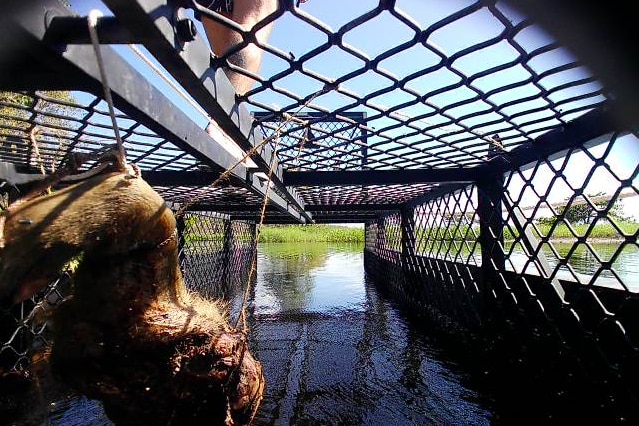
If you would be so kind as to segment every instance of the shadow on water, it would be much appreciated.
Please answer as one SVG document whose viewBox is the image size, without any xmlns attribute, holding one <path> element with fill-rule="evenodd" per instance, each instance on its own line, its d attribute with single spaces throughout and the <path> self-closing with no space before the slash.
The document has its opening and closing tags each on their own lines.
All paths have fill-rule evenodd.
<svg viewBox="0 0 639 426">
<path fill-rule="evenodd" d="M 261 244 L 258 250 L 258 276 L 250 302 L 251 347 L 264 367 L 267 383 L 264 399 L 255 419 L 257 425 L 456 425 L 521 424 L 528 419 L 551 419 L 538 414 L 549 408 L 536 404 L 545 388 L 530 388 L 518 377 L 497 377 L 499 367 L 474 362 L 477 354 L 462 350 L 420 317 L 408 316 L 400 306 L 380 292 L 375 282 L 364 271 L 363 246 L 344 244 Z M 15 422 L 20 425 L 110 425 L 99 403 L 68 393 L 62 388 L 56 398 L 44 400 L 38 409 L 48 411 L 45 422 Z"/>
<path fill-rule="evenodd" d="M 319 245 L 314 246 L 273 244 L 259 246 L 258 280 L 253 303 L 253 342 L 256 353 L 264 366 L 268 384 L 264 401 L 256 419 L 256 424 L 334 424 L 399 425 L 448 424 L 471 425 L 491 424 L 491 413 L 488 401 L 466 385 L 467 378 L 457 364 L 449 360 L 426 335 L 416 329 L 393 303 L 379 296 L 373 283 L 366 279 L 363 266 L 363 246 Z"/>
</svg>

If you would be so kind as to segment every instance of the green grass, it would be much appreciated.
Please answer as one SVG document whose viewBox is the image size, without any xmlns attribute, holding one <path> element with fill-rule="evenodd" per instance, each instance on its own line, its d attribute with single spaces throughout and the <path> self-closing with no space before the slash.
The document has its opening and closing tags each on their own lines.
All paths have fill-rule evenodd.
<svg viewBox="0 0 639 426">
<path fill-rule="evenodd" d="M 551 239 L 573 239 L 577 236 L 584 236 L 591 225 L 585 224 L 572 225 L 574 232 L 573 234 L 564 223 L 560 223 L 555 228 L 550 235 L 551 225 L 541 224 L 536 225 L 542 235 L 549 235 Z M 604 223 L 595 225 L 588 235 L 588 239 L 622 239 L 623 235 L 618 232 L 612 225 Z M 639 223 L 631 222 L 616 222 L 623 234 L 628 235 L 634 235 L 639 229 Z M 505 229 L 504 236 L 504 240 L 513 240 L 516 236 L 509 229 Z M 540 237 L 539 233 L 535 232 L 536 236 Z"/>
<path fill-rule="evenodd" d="M 259 242 L 279 243 L 294 242 L 364 242 L 364 228 L 350 228 L 327 225 L 264 225 L 260 233 Z"/>
<path fill-rule="evenodd" d="M 441 242 L 463 241 L 467 237 L 473 239 L 473 233 L 469 231 L 468 226 L 463 226 L 446 228 L 420 229 L 416 230 L 417 240 L 425 244 L 430 241 L 434 244 Z M 625 235 L 636 235 L 639 229 L 639 223 L 626 221 L 615 222 L 621 231 L 621 233 L 609 223 L 598 223 L 588 234 L 588 240 L 614 240 L 623 239 Z M 551 240 L 574 239 L 578 237 L 585 236 L 590 226 L 587 224 L 580 224 L 571 226 L 575 233 L 570 231 L 565 223 L 560 223 L 553 229 L 551 235 L 551 225 L 547 224 L 535 224 L 540 233 L 533 231 L 538 238 L 542 236 L 549 236 Z M 518 238 L 517 230 L 505 227 L 504 232 L 504 241 L 511 241 Z M 477 227 L 474 232 L 479 236 L 479 230 Z M 387 234 L 387 240 L 391 239 Z"/>
<path fill-rule="evenodd" d="M 364 228 L 350 228 L 328 225 L 264 225 L 260 234 L 259 242 L 281 243 L 308 242 L 347 242 L 360 243 L 364 242 Z M 428 239 L 433 244 L 437 244 L 441 241 L 462 241 L 467 237 L 473 239 L 473 234 L 466 225 L 451 228 L 447 229 L 416 229 L 416 239 L 425 245 Z M 588 235 L 588 239 L 623 239 L 622 235 L 609 224 L 603 223 L 595 226 Z M 575 235 L 571 232 L 565 224 L 559 224 L 550 235 L 550 239 L 576 239 Z M 639 229 L 639 223 L 629 222 L 616 222 L 624 235 L 632 235 L 637 233 Z M 197 234 L 187 234 L 187 240 L 192 241 L 209 240 L 217 238 L 222 238 L 222 234 L 201 235 Z M 401 236 L 399 228 L 394 229 L 386 228 L 387 235 L 385 239 L 399 243 Z M 572 226 L 578 236 L 584 236 L 589 226 L 584 224 Z M 536 224 L 542 235 L 548 235 L 552 226 L 545 224 Z M 513 241 L 517 235 L 512 233 L 507 227 L 504 231 L 504 240 Z M 475 228 L 475 233 L 479 234 L 479 230 Z M 541 236 L 535 232 L 539 238 Z"/>
</svg>

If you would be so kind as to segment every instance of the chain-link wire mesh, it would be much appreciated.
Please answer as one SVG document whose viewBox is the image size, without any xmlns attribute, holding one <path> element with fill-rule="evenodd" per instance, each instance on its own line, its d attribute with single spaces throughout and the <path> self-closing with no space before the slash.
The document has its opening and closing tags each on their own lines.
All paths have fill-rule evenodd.
<svg viewBox="0 0 639 426">
<path fill-rule="evenodd" d="M 278 160 L 287 172 L 324 171 L 483 170 L 497 154 L 506 165 L 515 151 L 550 131 L 570 129 L 573 120 L 606 108 L 613 98 L 583 64 L 530 20 L 498 1 L 429 2 L 396 1 L 349 2 L 358 6 L 316 17 L 288 0 L 254 29 L 242 29 L 243 42 L 221 57 L 207 59 L 206 67 L 229 67 L 228 58 L 251 42 L 264 52 L 263 76 L 230 66 L 256 80 L 256 86 L 238 99 L 255 112 L 255 124 L 267 137 L 288 117 L 295 116 L 279 133 Z M 533 159 L 525 167 L 513 167 L 503 176 L 482 176 L 472 184 L 414 206 L 414 201 L 428 195 L 440 182 L 421 182 L 404 185 L 313 185 L 296 188 L 305 206 L 318 206 L 317 216 L 329 219 L 338 215 L 328 207 L 355 205 L 361 209 L 341 211 L 352 218 L 372 204 L 376 213 L 386 205 L 401 210 L 367 224 L 366 261 L 385 267 L 375 269 L 396 293 L 472 341 L 484 336 L 490 346 L 503 349 L 499 342 L 514 342 L 515 358 L 532 362 L 536 355 L 560 366 L 548 370 L 570 374 L 583 369 L 604 392 L 616 386 L 637 395 L 639 334 L 635 272 L 638 229 L 619 216 L 618 203 L 638 196 L 637 134 L 617 133 L 605 143 L 589 144 Z M 105 103 L 98 97 L 82 92 L 29 92 L 6 95 L 0 99 L 0 161 L 32 170 L 59 168 L 68 152 L 103 153 L 112 147 L 113 134 Z M 188 286 L 204 293 L 231 297 L 238 284 L 231 279 L 240 276 L 252 260 L 254 226 L 206 212 L 188 212 L 182 220 L 181 254 Z M 184 150 L 118 111 L 116 120 L 130 159 L 144 171 L 205 171 L 210 169 Z M 248 187 L 225 184 L 214 189 L 205 185 L 159 185 L 155 187 L 167 201 L 224 206 L 232 217 L 254 216 L 262 198 Z M 46 329 L 33 326 L 29 317 L 38 298 L 4 313 L 1 354 L 13 370 L 25 364 L 29 344 L 46 341 Z M 266 44 L 255 33 L 274 20 L 304 40 L 293 52 L 276 37 Z M 174 55 L 167 43 L 159 60 L 180 62 L 191 55 Z M 366 33 L 381 28 L 392 35 L 370 44 Z M 215 12 L 197 9 L 231 28 L 238 26 Z M 613 244 L 600 245 L 602 227 Z M 206 80 L 197 74 L 189 89 Z M 55 289 L 52 294 L 61 297 L 66 293 Z M 214 290 L 202 283 L 216 283 Z"/>
<path fill-rule="evenodd" d="M 367 267 L 398 297 L 423 314 L 427 314 L 449 332 L 487 351 L 495 348 L 513 355 L 491 352 L 491 356 L 531 368 L 526 374 L 545 378 L 570 398 L 584 398 L 582 402 L 612 412 L 617 420 L 628 420 L 639 396 L 636 383 L 639 340 L 637 313 L 638 282 L 635 268 L 639 255 L 639 224 L 631 217 L 636 211 L 623 205 L 639 200 L 637 135 L 633 133 L 615 133 L 606 139 L 513 169 L 502 179 L 490 179 L 428 201 L 400 214 L 389 215 L 367 224 L 366 237 Z M 496 198 L 493 187 L 502 188 Z"/>
<path fill-rule="evenodd" d="M 92 155 L 94 161 L 102 154 L 114 148 L 115 136 L 108 113 L 108 107 L 102 99 L 85 92 L 67 91 L 35 91 L 33 92 L 2 92 L 0 99 L 0 160 L 38 170 L 41 164 L 46 172 L 60 167 L 70 152 Z M 192 170 L 198 167 L 198 162 L 191 156 L 124 114 L 116 111 L 118 129 L 127 152 L 128 159 L 143 170 L 165 169 L 176 170 Z M 33 135 L 38 146 L 39 157 L 35 152 L 31 137 L 33 129 L 37 133 Z M 94 163 L 90 162 L 87 167 Z"/>
<path fill-rule="evenodd" d="M 183 229 L 180 233 L 180 253 L 181 263 L 187 287 L 210 298 L 231 300 L 242 294 L 247 281 L 247 276 L 254 253 L 254 239 L 255 233 L 254 224 L 241 221 L 232 221 L 222 215 L 211 212 L 188 212 L 180 222 Z"/>
<path fill-rule="evenodd" d="M 277 64 L 277 72 L 261 77 L 256 87 L 246 94 L 246 103 L 261 112 L 257 121 L 269 122 L 283 113 L 294 114 L 299 107 L 341 122 L 335 129 L 315 127 L 313 119 L 306 124 L 289 126 L 282 134 L 299 141 L 309 131 L 337 139 L 350 128 L 362 129 L 347 144 L 360 144 L 367 148 L 366 165 L 371 169 L 470 166 L 480 164 L 486 159 L 488 142 L 497 133 L 508 151 L 598 106 L 605 101 L 605 91 L 579 62 L 534 24 L 501 2 L 479 1 L 440 5 L 418 5 L 413 2 L 399 0 L 391 2 L 366 2 L 334 14 L 315 16 L 286 2 L 272 18 L 304 37 L 306 50 L 290 52 L 290 45 L 258 43 L 266 60 Z M 337 160 L 330 166 L 338 169 L 354 167 L 352 157 L 331 157 L 329 149 L 314 154 Z M 394 36 L 371 43 L 364 36 L 379 28 Z M 366 123 L 360 123 L 348 116 L 354 112 L 367 114 Z"/>
<path fill-rule="evenodd" d="M 69 294 L 71 284 L 69 272 L 64 272 L 46 288 L 26 301 L 9 308 L 0 306 L 0 372 L 27 372 L 31 364 L 31 359 L 34 354 L 47 350 L 51 342 L 50 330 L 48 328 L 48 318 L 52 310 L 59 306 Z"/>
<path fill-rule="evenodd" d="M 178 222 L 180 248 L 179 252 L 180 262 L 187 288 L 200 294 L 205 297 L 225 301 L 233 313 L 241 304 L 251 265 L 255 255 L 255 224 L 243 221 L 231 221 L 228 217 L 210 212 L 187 212 Z M 48 350 L 51 343 L 48 319 L 50 313 L 71 294 L 72 276 L 71 272 L 65 272 L 45 289 L 28 300 L 9 308 L 0 308 L 0 372 L 28 372 L 32 357 Z"/>
<path fill-rule="evenodd" d="M 367 156 L 366 131 L 362 129 L 339 120 L 328 118 L 319 113 L 313 112 L 299 113 L 292 117 L 275 115 L 263 113 L 252 114 L 259 122 L 259 127 L 265 137 L 271 137 L 271 145 L 274 150 L 277 146 L 279 163 L 288 170 L 360 170 L 366 167 Z M 354 123 L 365 123 L 365 113 L 347 113 L 344 117 Z M 278 138 L 272 137 L 278 134 L 283 135 Z"/>
</svg>

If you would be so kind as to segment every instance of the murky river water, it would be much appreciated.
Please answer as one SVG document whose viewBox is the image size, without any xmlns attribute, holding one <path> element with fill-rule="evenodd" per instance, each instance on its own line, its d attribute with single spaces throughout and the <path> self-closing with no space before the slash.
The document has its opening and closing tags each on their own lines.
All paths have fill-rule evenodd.
<svg viewBox="0 0 639 426">
<path fill-rule="evenodd" d="M 407 319 L 397 305 L 381 296 L 363 269 L 363 246 L 342 244 L 264 244 L 259 247 L 257 282 L 250 300 L 251 345 L 254 352 L 263 364 L 268 387 L 254 424 L 261 425 L 466 425 L 505 424 L 504 410 L 513 411 L 510 397 L 489 397 L 486 384 L 493 381 L 477 377 L 477 371 L 456 362 L 472 359 L 472 354 L 455 354 L 443 349 L 423 324 Z M 54 392 L 45 389 L 40 400 L 26 403 L 28 417 L 41 419 L 46 416 L 45 422 L 24 419 L 9 423 L 24 426 L 111 425 L 98 402 L 88 400 L 53 385 Z M 587 267 L 574 268 L 581 274 L 589 274 Z M 239 295 L 230 305 L 238 307 Z M 527 417 L 517 410 L 516 419 Z M 516 396 L 514 401 L 527 401 Z"/>
<path fill-rule="evenodd" d="M 264 366 L 268 384 L 266 395 L 256 419 L 256 424 L 300 424 L 405 425 L 444 424 L 471 425 L 490 424 L 491 412 L 482 406 L 477 393 L 465 385 L 465 377 L 453 363 L 444 359 L 438 348 L 421 333 L 416 331 L 393 304 L 379 296 L 374 287 L 366 278 L 363 266 L 363 247 L 348 245 L 304 245 L 273 244 L 261 246 L 258 259 L 258 280 L 253 301 L 254 350 Z"/>
<path fill-rule="evenodd" d="M 260 246 L 258 258 L 258 279 L 251 302 L 251 329 L 253 351 L 263 364 L 267 382 L 266 393 L 254 424 L 261 425 L 482 425 L 491 423 L 492 412 L 486 407 L 486 399 L 466 385 L 467 379 L 455 363 L 447 360 L 433 342 L 404 318 L 397 307 L 380 296 L 365 276 L 363 264 L 363 247 L 359 245 L 306 245 L 272 244 Z M 52 401 L 39 401 L 49 413 L 45 423 L 14 423 L 19 425 L 36 424 L 51 426 L 86 425 L 112 425 L 102 411 L 100 403 L 71 394 Z"/>
</svg>

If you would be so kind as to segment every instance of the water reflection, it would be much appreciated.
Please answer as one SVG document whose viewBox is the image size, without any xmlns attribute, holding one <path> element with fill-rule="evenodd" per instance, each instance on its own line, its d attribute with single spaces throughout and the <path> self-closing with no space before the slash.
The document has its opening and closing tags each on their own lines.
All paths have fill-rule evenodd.
<svg viewBox="0 0 639 426">
<path fill-rule="evenodd" d="M 624 290 L 639 292 L 639 248 L 635 245 L 625 245 L 600 243 L 578 244 L 553 242 L 550 244 L 543 244 L 541 252 L 553 270 L 559 263 L 560 259 L 566 259 L 567 266 L 560 266 L 558 277 L 580 282 L 586 284 L 592 283 L 597 285 Z M 515 245 L 515 247 L 506 246 L 507 254 L 509 251 L 509 262 L 507 268 L 520 273 L 539 274 L 539 268 L 531 262 L 521 246 Z M 602 262 L 611 262 L 611 266 L 607 269 L 602 266 Z"/>
<path fill-rule="evenodd" d="M 279 244 L 261 244 L 258 250 L 258 282 L 254 302 L 261 313 L 323 311 L 335 308 L 344 308 L 353 309 L 363 301 L 363 287 L 357 283 L 357 268 L 353 269 L 354 255 L 363 253 L 363 245 L 357 244 L 329 245 L 325 243 L 305 244 Z"/>
<path fill-rule="evenodd" d="M 363 265 L 363 247 L 359 245 L 260 245 L 258 260 L 258 278 L 251 302 L 251 347 L 263 364 L 267 382 L 266 394 L 255 420 L 256 425 L 346 424 L 353 425 L 412 425 L 435 424 L 481 425 L 490 424 L 493 415 L 482 396 L 472 389 L 458 366 L 446 358 L 426 336 L 404 317 L 394 304 L 378 295 L 374 285 L 365 276 Z M 99 403 L 72 395 L 51 399 L 58 402 L 50 406 L 46 425 L 60 425 L 77 424 L 97 426 L 110 425 Z"/>
<path fill-rule="evenodd" d="M 343 245 L 277 245 L 260 246 L 257 285 L 253 302 L 253 343 L 258 356 L 263 363 L 268 383 L 265 398 L 256 420 L 256 424 L 355 424 L 372 425 L 449 424 L 490 424 L 491 412 L 476 402 L 478 395 L 466 386 L 455 364 L 443 359 L 428 339 L 407 322 L 396 307 L 378 295 L 373 285 L 366 280 L 363 267 L 363 247 Z"/>
</svg>

